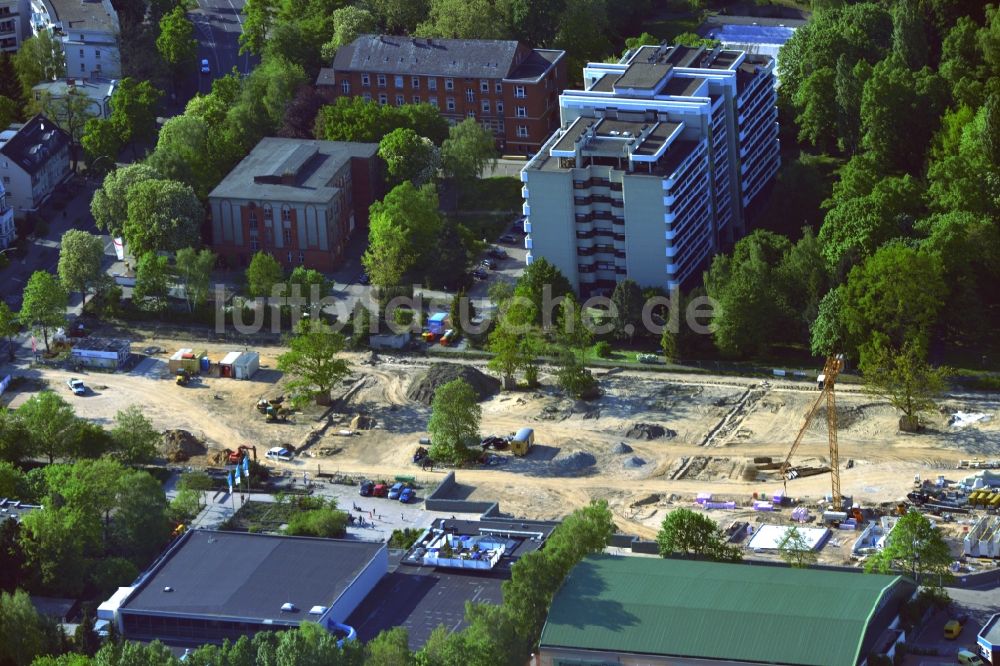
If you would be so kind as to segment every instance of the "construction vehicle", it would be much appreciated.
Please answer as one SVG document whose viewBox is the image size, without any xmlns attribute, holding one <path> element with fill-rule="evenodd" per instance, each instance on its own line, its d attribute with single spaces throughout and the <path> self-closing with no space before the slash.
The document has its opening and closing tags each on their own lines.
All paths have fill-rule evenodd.
<svg viewBox="0 0 1000 666">
<path fill-rule="evenodd" d="M 257 454 L 256 447 L 251 445 L 240 445 L 236 451 L 228 449 L 225 450 L 227 460 L 229 464 L 236 464 L 240 463 L 245 455 L 252 455 L 253 462 L 257 462 Z"/>
<path fill-rule="evenodd" d="M 286 407 L 278 405 L 269 405 L 266 408 L 265 412 L 266 422 L 269 423 L 287 422 L 292 410 Z"/>
<path fill-rule="evenodd" d="M 188 370 L 184 369 L 179 369 L 176 374 L 176 378 L 175 381 L 177 385 L 182 386 L 186 386 L 190 384 L 192 380 L 191 374 Z"/>
<path fill-rule="evenodd" d="M 273 406 L 276 407 L 282 405 L 285 396 L 276 396 L 278 397 L 267 399 L 262 397 L 256 404 L 256 409 L 262 413 L 266 413 L 269 406 Z"/>
<path fill-rule="evenodd" d="M 804 436 L 821 404 L 825 404 L 829 446 L 831 479 L 833 505 L 835 510 L 840 510 L 842 501 L 840 488 L 839 453 L 837 438 L 837 418 L 834 389 L 836 380 L 844 366 L 844 358 L 842 354 L 827 357 L 822 373 L 818 379 L 819 395 L 809 410 L 803 423 L 780 468 L 780 474 L 783 480 L 786 497 L 787 495 L 787 480 L 796 476 L 790 461 L 803 440 Z"/>
</svg>

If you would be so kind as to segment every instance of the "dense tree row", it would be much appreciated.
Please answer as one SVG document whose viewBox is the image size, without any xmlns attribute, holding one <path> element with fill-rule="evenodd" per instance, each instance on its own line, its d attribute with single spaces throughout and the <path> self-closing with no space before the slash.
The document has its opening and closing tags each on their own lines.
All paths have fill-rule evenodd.
<svg viewBox="0 0 1000 666">
<path fill-rule="evenodd" d="M 719 351 L 743 356 L 768 353 L 775 345 L 810 345 L 813 353 L 845 352 L 875 376 L 903 357 L 917 361 L 952 344 L 988 346 L 1000 306 L 994 285 L 1000 278 L 1000 82 L 1000 10 L 975 1 L 895 0 L 891 2 L 868 2 L 823 8 L 781 49 L 779 103 L 787 122 L 793 122 L 803 149 L 823 151 L 842 161 L 823 207 L 825 213 L 815 238 L 808 233 L 797 243 L 759 231 L 740 241 L 731 256 L 717 257 L 706 276 L 707 291 L 720 302 L 714 338 Z"/>
</svg>

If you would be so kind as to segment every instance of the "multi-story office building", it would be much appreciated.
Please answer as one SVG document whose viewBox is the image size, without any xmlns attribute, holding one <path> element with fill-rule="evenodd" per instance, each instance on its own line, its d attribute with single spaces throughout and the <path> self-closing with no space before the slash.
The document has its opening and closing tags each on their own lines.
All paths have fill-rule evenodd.
<svg viewBox="0 0 1000 666">
<path fill-rule="evenodd" d="M 378 144 L 320 141 L 268 137 L 263 139 L 226 177 L 208 196 L 212 216 L 211 247 L 233 267 L 246 267 L 256 251 L 268 252 L 288 270 L 300 265 L 328 273 L 339 266 L 347 243 L 356 228 L 367 223 L 370 204 L 381 195 L 383 178 L 381 162 L 377 156 Z"/>
<path fill-rule="evenodd" d="M 532 48 L 516 41 L 439 39 L 373 35 L 363 35 L 338 51 L 330 68 L 323 68 L 317 80 L 317 88 L 331 99 L 341 96 L 360 97 L 383 104 L 428 103 L 436 107 L 452 123 L 473 117 L 494 134 L 502 152 L 532 155 L 559 124 L 557 96 L 566 86 L 565 51 Z"/>
<path fill-rule="evenodd" d="M 30 27 L 30 21 L 31 9 L 30 0 L 0 0 L 0 51 L 11 53 L 17 51 L 24 40 L 31 36 Z"/>
<path fill-rule="evenodd" d="M 643 286 L 672 288 L 697 275 L 711 256 L 745 233 L 744 209 L 775 174 L 779 164 L 776 99 L 772 58 L 732 50 L 660 46 L 644 46 L 629 53 L 617 64 L 590 63 L 584 70 L 584 89 L 565 91 L 560 97 L 561 126 L 521 171 L 529 264 L 536 256 L 548 259 L 584 294 L 612 290 L 616 283 L 629 277 Z"/>
<path fill-rule="evenodd" d="M 121 75 L 120 51 L 118 46 L 119 24 L 117 13 L 109 0 L 92 1 L 68 0 L 31 0 L 32 12 L 31 28 L 35 35 L 46 29 L 58 37 L 65 55 L 67 77 L 118 79 Z"/>
</svg>

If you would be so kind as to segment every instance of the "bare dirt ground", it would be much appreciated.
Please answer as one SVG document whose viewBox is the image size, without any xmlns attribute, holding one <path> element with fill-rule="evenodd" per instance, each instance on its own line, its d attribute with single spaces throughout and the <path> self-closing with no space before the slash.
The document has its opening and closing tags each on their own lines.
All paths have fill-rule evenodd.
<svg viewBox="0 0 1000 666">
<path fill-rule="evenodd" d="M 812 383 L 622 371 L 597 372 L 604 396 L 591 402 L 569 401 L 552 388 L 553 379 L 543 371 L 541 390 L 500 394 L 483 402 L 482 434 L 506 434 L 528 425 L 536 430 L 536 446 L 523 460 L 500 451 L 493 464 L 458 471 L 459 482 L 474 487 L 469 499 L 499 500 L 505 512 L 532 518 L 559 518 L 594 498 L 609 500 L 621 530 L 651 539 L 671 506 L 688 505 L 696 492 L 711 492 L 721 499 L 747 500 L 754 492 L 768 496 L 783 486 L 774 472 L 755 473 L 752 458 L 768 456 L 781 463 L 817 393 Z M 176 386 L 166 371 L 165 359 L 178 346 L 193 346 L 163 339 L 147 339 L 134 345 L 135 350 L 154 344 L 168 351 L 143 361 L 130 373 L 75 373 L 43 367 L 32 370 L 69 400 L 80 416 L 108 425 L 117 410 L 139 403 L 159 429 L 186 428 L 207 442 L 209 455 L 193 464 L 210 464 L 213 451 L 253 443 L 260 452 L 277 444 L 308 445 L 296 466 L 390 478 L 403 473 L 434 485 L 447 470 L 421 471 L 410 458 L 426 431 L 429 408 L 405 397 L 411 379 L 434 361 L 427 358 L 350 355 L 353 374 L 333 391 L 337 400 L 328 420 L 317 406 L 295 415 L 289 424 L 267 424 L 253 406 L 259 398 L 280 395 L 285 381 L 274 367 L 279 348 L 260 347 L 262 370 L 250 381 L 204 378 L 189 388 Z M 973 404 L 947 399 L 921 434 L 904 434 L 897 430 L 898 415 L 890 405 L 846 385 L 837 393 L 842 490 L 863 505 L 898 501 L 911 489 L 914 476 L 962 478 L 969 472 L 955 470 L 960 459 L 1000 457 L 1000 396 L 981 396 Z M 825 419 L 821 410 L 792 461 L 796 465 L 823 466 L 829 463 Z M 829 473 L 788 481 L 788 494 L 816 505 L 831 490 Z M 990 419 L 956 431 L 947 425 L 947 415 L 958 409 L 989 413 Z M 64 386 L 69 376 L 80 376 L 93 391 L 85 397 L 73 397 Z M 374 427 L 343 436 L 358 414 L 374 419 Z M 216 360 L 233 347 L 211 343 L 195 345 Z M 724 524 L 747 515 L 738 511 L 715 516 Z M 24 392 L 13 397 L 14 408 L 28 396 Z M 623 441 L 632 451 L 618 452 Z"/>
</svg>

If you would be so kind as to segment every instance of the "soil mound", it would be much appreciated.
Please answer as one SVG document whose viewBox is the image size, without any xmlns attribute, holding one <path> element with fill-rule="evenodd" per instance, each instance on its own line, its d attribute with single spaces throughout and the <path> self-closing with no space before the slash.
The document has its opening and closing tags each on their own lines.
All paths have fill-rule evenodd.
<svg viewBox="0 0 1000 666">
<path fill-rule="evenodd" d="M 630 453 L 634 450 L 624 442 L 620 442 L 612 446 L 611 451 L 612 454 L 619 455 Z"/>
<path fill-rule="evenodd" d="M 664 438 L 672 438 L 676 436 L 676 432 L 673 431 L 657 424 L 639 423 L 635 423 L 626 431 L 625 435 L 630 438 L 635 439 L 650 440 Z"/>
<path fill-rule="evenodd" d="M 577 451 L 560 460 L 555 463 L 563 472 L 572 472 L 581 471 L 596 465 L 596 459 L 592 454 L 582 451 Z"/>
<path fill-rule="evenodd" d="M 632 469 L 638 468 L 643 466 L 647 463 L 643 459 L 637 456 L 633 456 L 623 461 L 623 467 L 627 468 Z"/>
<path fill-rule="evenodd" d="M 500 381 L 487 375 L 473 367 L 448 363 L 440 363 L 432 366 L 424 373 L 414 378 L 407 390 L 407 398 L 427 405 L 431 404 L 436 390 L 441 386 L 459 378 L 463 379 L 471 385 L 480 402 L 496 394 L 500 389 Z"/>
<path fill-rule="evenodd" d="M 173 462 L 183 462 L 188 460 L 193 456 L 204 455 L 207 450 L 203 442 L 187 431 L 182 429 L 168 430 L 163 433 L 161 449 L 168 461 Z"/>
</svg>

